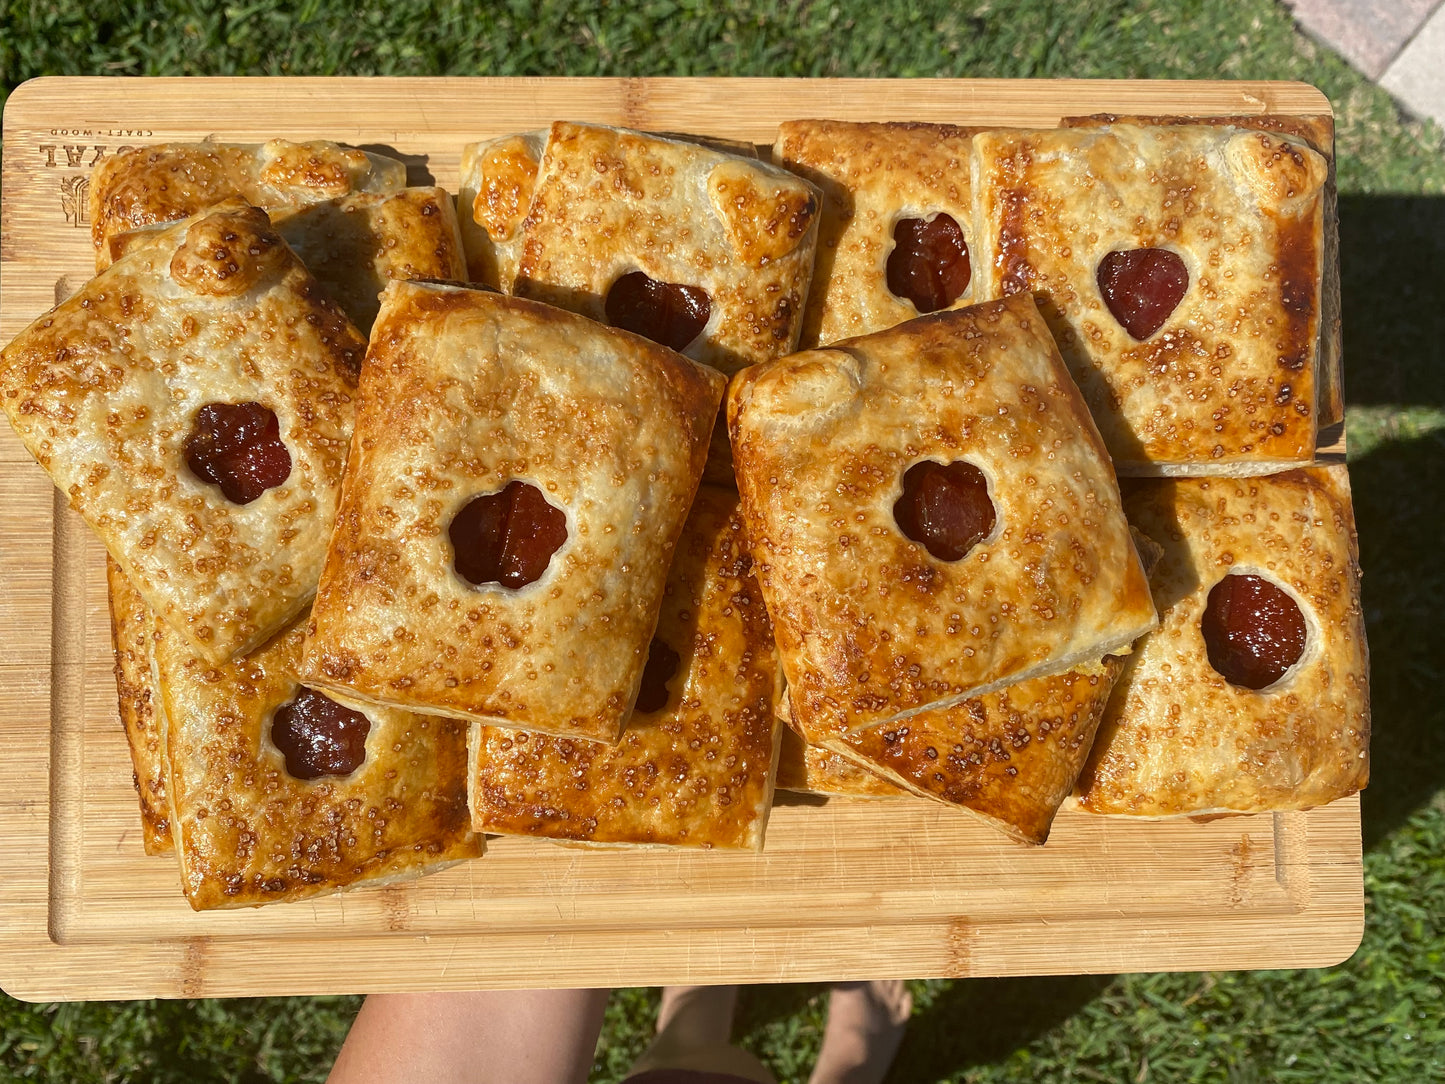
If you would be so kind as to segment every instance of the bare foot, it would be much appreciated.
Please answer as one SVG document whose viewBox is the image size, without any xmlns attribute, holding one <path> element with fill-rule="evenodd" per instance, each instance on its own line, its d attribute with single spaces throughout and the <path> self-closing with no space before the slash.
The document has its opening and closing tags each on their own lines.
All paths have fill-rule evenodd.
<svg viewBox="0 0 1445 1084">
<path fill-rule="evenodd" d="M 905 983 L 901 980 L 837 983 L 832 989 L 823 1043 L 809 1084 L 881 1084 L 899 1048 L 912 1008 L 912 1000 Z"/>
</svg>

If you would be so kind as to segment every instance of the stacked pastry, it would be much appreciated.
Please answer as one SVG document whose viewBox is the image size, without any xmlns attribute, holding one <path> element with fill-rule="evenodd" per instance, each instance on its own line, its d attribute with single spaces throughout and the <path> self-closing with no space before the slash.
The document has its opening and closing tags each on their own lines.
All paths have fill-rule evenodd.
<svg viewBox="0 0 1445 1084">
<path fill-rule="evenodd" d="M 1305 808 L 1355 792 L 1368 778 L 1369 700 L 1355 533 L 1344 467 L 1314 464 L 1318 432 L 1341 416 L 1330 197 L 1327 127 L 1305 122 L 1098 117 L 1074 119 L 1050 131 L 971 131 L 933 126 L 798 122 L 782 126 L 774 157 L 818 183 L 825 194 L 818 269 L 806 326 L 823 343 L 902 319 L 973 300 L 1033 297 L 1121 477 L 1126 517 L 1160 547 L 1148 579 L 1161 622 L 1126 658 L 1104 658 L 1091 676 L 1094 694 L 1078 700 L 1062 689 L 1001 704 L 979 696 L 963 710 L 924 713 L 878 728 L 844 727 L 822 737 L 823 746 L 904 787 L 999 817 L 983 782 L 956 783 L 931 755 L 949 747 L 987 754 L 1027 776 L 1041 736 L 1067 735 L 1052 767 L 1067 780 L 1048 789 L 1054 807 L 1079 776 L 1080 803 L 1094 812 L 1156 816 Z M 831 773 L 821 750 L 803 750 L 793 785 L 822 792 L 858 786 Z M 1013 821 L 1017 834 L 1039 840 L 1051 813 Z M 837 344 L 855 358 L 862 339 Z"/>
<path fill-rule="evenodd" d="M 176 850 L 186 896 L 196 908 L 275 902 L 416 873 L 479 854 L 487 831 L 587 844 L 760 849 L 775 784 L 827 794 L 916 794 L 976 814 L 1013 838 L 1039 844 L 1071 790 L 1093 812 L 1150 815 L 1308 807 L 1357 790 L 1367 777 L 1368 689 L 1354 537 L 1344 468 L 1312 465 L 1319 427 L 1340 412 L 1328 272 L 1327 164 L 1320 134 L 1214 122 L 1090 120 L 1045 132 L 807 121 L 784 124 L 770 164 L 744 149 L 571 122 L 473 145 L 463 152 L 460 222 L 446 191 L 406 187 L 401 163 L 328 144 L 163 145 L 104 161 L 90 187 L 98 277 L 16 338 L 0 359 L 0 396 L 21 439 L 106 544 L 121 707 L 137 775 L 148 853 Z"/>
<path fill-rule="evenodd" d="M 405 189 L 402 164 L 325 143 L 257 145 L 168 145 L 116 157 L 99 166 L 90 195 L 98 276 L 14 340 L 0 364 L 6 410 L 23 441 L 106 545 L 121 711 L 132 747 L 148 853 L 176 852 L 186 896 L 197 909 L 295 899 L 358 882 L 409 876 L 481 853 L 465 803 L 465 731 L 458 723 L 334 699 L 300 684 L 300 624 L 317 583 L 337 509 L 366 340 L 361 332 L 381 279 L 397 274 L 456 275 L 464 266 L 451 199 L 438 189 Z M 342 265 L 329 264 L 321 249 L 370 254 Z M 289 243 L 264 209 L 292 227 Z"/>
<path fill-rule="evenodd" d="M 147 852 L 176 851 L 186 895 L 195 908 L 274 902 L 422 871 L 480 853 L 482 828 L 600 842 L 760 848 L 771 800 L 778 739 L 776 658 L 731 491 L 698 490 L 726 376 L 661 344 L 539 302 L 468 286 L 452 199 L 440 189 L 404 189 L 401 164 L 326 144 L 178 145 L 145 149 L 104 163 L 91 188 L 98 277 L 14 340 L 0 365 L 5 401 L 16 431 L 107 544 L 119 694 L 141 794 Z M 699 340 L 713 362 L 794 347 L 811 270 L 815 195 L 807 183 L 773 166 L 684 143 L 596 128 L 584 153 L 615 143 L 615 168 L 640 174 L 660 159 L 710 185 L 717 202 L 708 285 L 723 316 Z M 641 286 L 614 320 L 668 341 L 667 284 L 640 274 Z M 653 215 L 666 193 L 644 192 L 633 215 Z M 779 214 L 792 220 L 786 241 L 775 239 Z"/>
<path fill-rule="evenodd" d="M 768 617 L 752 569 L 723 426 L 713 426 L 726 374 L 791 353 L 798 343 L 816 244 L 818 194 L 808 181 L 728 147 L 559 121 L 546 131 L 510 136 L 467 147 L 462 156 L 461 200 L 471 275 L 541 312 L 540 301 L 642 336 L 660 355 L 674 350 L 711 368 L 717 394 L 696 418 L 703 438 L 712 433 L 703 479 L 648 628 L 630 647 L 641 680 L 613 698 L 621 712 L 606 734 L 560 730 L 533 714 L 483 711 L 472 728 L 472 811 L 478 829 L 589 844 L 760 849 L 772 800 L 781 727 L 777 713 L 780 672 Z M 638 528 L 618 520 L 617 550 L 608 567 L 630 577 L 665 573 L 667 562 L 635 546 Z M 633 458 L 597 478 L 598 491 L 635 482 L 646 460 Z M 650 398 L 624 428 L 632 435 L 662 420 Z M 555 665 L 574 685 L 592 646 Z M 645 519 L 657 515 L 633 494 L 618 494 Z M 595 578 L 585 566 L 568 573 L 589 587 Z M 616 635 L 615 627 L 592 629 L 590 643 Z"/>
</svg>

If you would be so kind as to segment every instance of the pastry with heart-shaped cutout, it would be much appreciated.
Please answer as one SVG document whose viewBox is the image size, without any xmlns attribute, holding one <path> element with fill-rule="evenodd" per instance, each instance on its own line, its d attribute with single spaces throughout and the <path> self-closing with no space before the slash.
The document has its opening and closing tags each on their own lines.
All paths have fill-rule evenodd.
<svg viewBox="0 0 1445 1084">
<path fill-rule="evenodd" d="M 478 281 L 634 331 L 725 372 L 784 355 L 796 347 L 812 272 L 817 229 L 818 193 L 812 185 L 782 168 L 696 142 L 598 125 L 556 121 L 546 131 L 510 135 L 464 148 L 460 200 L 469 265 Z"/>
<path fill-rule="evenodd" d="M 970 246 L 972 223 L 970 157 L 972 130 L 950 125 L 902 122 L 852 122 L 814 119 L 783 122 L 773 148 L 773 159 L 816 184 L 823 196 L 815 272 L 804 321 L 802 346 L 810 347 L 885 329 L 925 313 L 967 305 L 977 298 Z"/>
<path fill-rule="evenodd" d="M 1321 414 L 1330 413 L 1329 377 L 1321 368 L 1329 162 L 1298 135 L 1268 128 L 1250 129 L 1246 121 L 1137 123 L 1102 119 L 1095 125 L 1043 130 L 981 132 L 973 140 L 975 292 L 985 298 L 1033 292 L 1121 474 L 1210 476 L 1268 473 L 1313 460 Z"/>
<path fill-rule="evenodd" d="M 926 316 L 876 333 L 750 368 L 733 380 L 728 393 L 729 425 L 742 500 L 760 578 L 788 679 L 795 723 L 814 745 L 1082 664 L 1124 648 L 1155 623 L 1153 607 L 1106 452 L 1030 294 L 1000 301 Z M 960 463 L 986 480 L 981 499 L 995 516 L 982 539 L 970 513 L 967 546 L 935 554 L 927 543 L 955 542 L 951 500 L 941 499 L 942 531 L 910 538 L 913 512 L 897 513 L 912 471 L 929 462 L 937 469 Z"/>
</svg>

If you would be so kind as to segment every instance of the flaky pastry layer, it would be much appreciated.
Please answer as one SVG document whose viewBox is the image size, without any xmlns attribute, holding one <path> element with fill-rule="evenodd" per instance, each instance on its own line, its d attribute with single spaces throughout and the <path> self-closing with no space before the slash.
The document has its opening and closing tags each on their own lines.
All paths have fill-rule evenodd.
<svg viewBox="0 0 1445 1084">
<path fill-rule="evenodd" d="M 275 710 L 294 699 L 302 685 L 296 674 L 304 628 L 298 623 L 246 658 L 217 667 L 195 656 L 170 628 L 158 625 L 154 670 L 163 703 L 168 794 L 184 893 L 195 910 L 284 902 L 330 893 L 363 882 L 378 884 L 417 876 L 482 853 L 482 839 L 472 833 L 466 802 L 465 723 L 381 708 L 364 709 L 370 724 L 363 763 L 351 774 L 304 780 L 293 776 L 270 734 Z"/>
<path fill-rule="evenodd" d="M 942 212 L 955 220 L 968 245 L 972 228 L 970 152 L 972 130 L 948 125 L 916 123 L 866 123 L 820 120 L 801 120 L 782 123 L 773 151 L 774 160 L 810 180 L 822 193 L 817 252 L 800 343 L 803 349 L 885 329 L 920 315 L 911 301 L 893 294 L 887 282 L 887 261 L 895 246 L 893 229 L 902 218 L 930 219 Z M 971 305 L 974 295 L 971 284 L 949 308 Z"/>
<path fill-rule="evenodd" d="M 465 233 L 474 272 L 507 292 L 539 300 L 606 322 L 605 299 L 616 279 L 638 270 L 656 281 L 704 289 L 710 298 L 710 317 L 700 334 L 683 349 L 688 356 L 727 372 L 795 350 L 812 270 L 817 231 L 818 194 L 808 182 L 773 165 L 719 151 L 703 145 L 629 130 L 558 121 L 545 134 L 529 133 L 467 147 L 463 162 L 463 216 L 470 205 L 472 224 Z"/>
</svg>

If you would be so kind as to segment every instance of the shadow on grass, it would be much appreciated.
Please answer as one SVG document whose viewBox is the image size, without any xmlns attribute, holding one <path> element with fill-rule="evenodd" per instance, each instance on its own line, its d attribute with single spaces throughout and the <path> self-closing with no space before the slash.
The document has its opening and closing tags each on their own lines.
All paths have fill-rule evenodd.
<svg viewBox="0 0 1445 1084">
<path fill-rule="evenodd" d="M 1385 444 L 1351 464 L 1350 471 L 1364 574 L 1362 592 L 1371 656 L 1372 709 L 1371 782 L 1361 797 L 1365 848 L 1373 847 L 1445 784 L 1445 700 L 1441 700 L 1445 676 L 1445 626 L 1440 618 L 1445 596 L 1445 431 L 1438 430 L 1416 439 Z"/>
<path fill-rule="evenodd" d="M 1400 404 L 1445 407 L 1445 199 L 1437 197 L 1345 196 L 1340 199 L 1341 288 L 1346 399 L 1352 405 Z"/>
<path fill-rule="evenodd" d="M 1445 524 L 1445 432 L 1396 431 L 1389 413 L 1375 412 L 1372 450 L 1357 447 L 1349 465 L 1364 575 L 1362 591 L 1370 646 L 1373 718 L 1371 783 L 1362 796 L 1365 846 L 1371 848 L 1445 784 L 1445 710 L 1440 693 L 1445 670 L 1445 627 L 1440 620 L 1445 597 L 1445 563 L 1441 553 Z M 1341 198 L 1341 265 L 1346 401 L 1353 407 L 1445 408 L 1445 199 L 1424 197 L 1353 196 Z M 1352 423 L 1352 436 L 1366 429 Z"/>
<path fill-rule="evenodd" d="M 940 994 L 928 1009 L 913 1016 L 902 1048 L 887 1079 L 889 1084 L 942 1080 L 968 1067 L 999 1062 L 1066 1021 L 1106 989 L 1114 976 L 1094 975 L 960 980 Z"/>
</svg>

